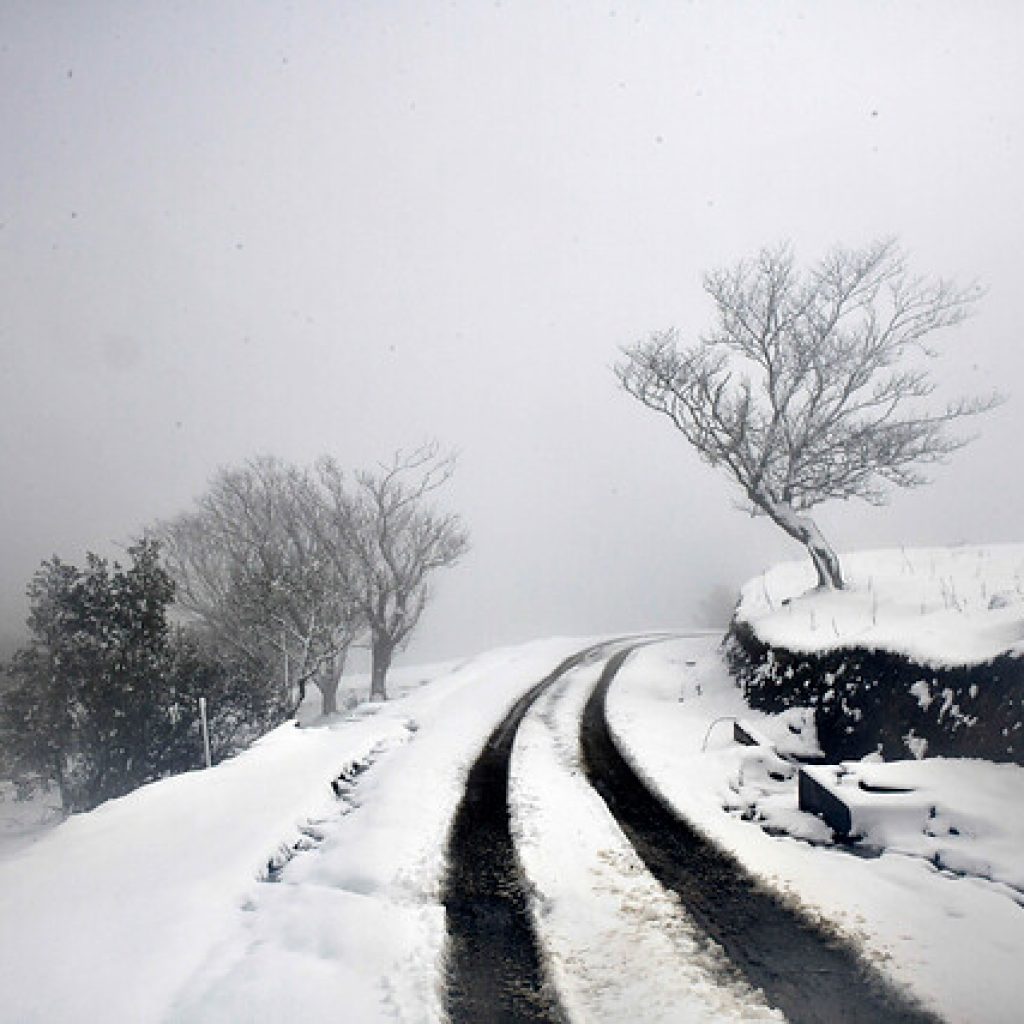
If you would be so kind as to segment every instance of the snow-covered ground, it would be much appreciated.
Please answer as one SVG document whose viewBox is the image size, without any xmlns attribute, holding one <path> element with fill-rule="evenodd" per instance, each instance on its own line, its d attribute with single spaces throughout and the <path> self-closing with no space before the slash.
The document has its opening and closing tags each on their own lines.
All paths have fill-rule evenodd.
<svg viewBox="0 0 1024 1024">
<path fill-rule="evenodd" d="M 610 727 L 631 763 L 666 799 L 763 879 L 835 924 L 864 947 L 879 966 L 951 1022 L 1019 1022 L 1024 1001 L 1024 979 L 1019 968 L 1024 942 L 1024 913 L 1018 889 L 1024 862 L 1024 768 L 973 761 L 930 761 L 888 764 L 860 763 L 855 770 L 875 783 L 918 786 L 911 798 L 888 794 L 867 801 L 870 838 L 886 849 L 880 856 L 866 857 L 826 844 L 832 834 L 820 821 L 797 810 L 796 779 L 776 781 L 780 766 L 758 749 L 733 743 L 731 718 L 744 718 L 769 737 L 786 742 L 792 735 L 787 723 L 749 711 L 725 670 L 714 640 L 682 640 L 637 651 L 624 666 L 608 697 Z M 885 808 L 888 800 L 905 801 L 891 813 Z M 935 867 L 935 858 L 966 875 Z M 791 835 L 771 835 L 765 828 L 787 830 Z M 767 820 L 743 820 L 754 813 Z"/>
<path fill-rule="evenodd" d="M 744 586 L 736 616 L 755 625 L 757 633 L 764 642 L 796 651 L 809 652 L 850 645 L 896 652 L 936 667 L 978 663 L 1010 650 L 1024 653 L 1024 544 L 868 551 L 842 555 L 842 567 L 848 589 L 838 592 L 815 592 L 816 577 L 809 559 L 777 565 Z"/>
<path fill-rule="evenodd" d="M 436 1021 L 439 1017 L 439 965 L 445 929 L 438 894 L 447 831 L 468 766 L 511 702 L 583 641 L 550 640 L 478 657 L 424 686 L 424 674 L 410 669 L 395 680 L 408 695 L 316 728 L 281 727 L 244 754 L 209 771 L 190 773 L 154 784 L 70 820 L 0 861 L 0 1021 L 34 1022 L 262 1021 Z M 269 858 L 301 839 L 309 825 L 323 839 L 285 865 L 276 884 L 262 881 Z M 341 804 L 329 784 L 344 768 L 371 761 Z"/>
<path fill-rule="evenodd" d="M 439 901 L 446 838 L 467 771 L 494 726 L 519 696 L 586 641 L 558 639 L 492 652 L 459 665 L 396 675 L 397 699 L 300 728 L 282 727 L 230 762 L 145 787 L 0 853 L 0 1022 L 266 1021 L 439 1022 L 442 1018 L 443 910 Z M 796 808 L 795 780 L 769 753 L 733 744 L 729 717 L 742 717 L 771 738 L 807 746 L 814 742 L 798 711 L 774 720 L 747 710 L 722 665 L 715 638 L 661 642 L 635 652 L 608 695 L 611 727 L 630 759 L 661 793 L 766 880 L 849 933 L 884 970 L 952 1022 L 1015 1022 L 1024 1003 L 1023 950 L 1024 769 L 976 762 L 858 763 L 848 778 L 915 787 L 889 815 L 868 802 L 858 814 L 870 841 L 886 852 L 870 858 L 828 846 L 829 830 Z M 564 1002 L 580 1022 L 776 1020 L 757 993 L 724 978 L 719 951 L 693 931 L 675 901 L 650 878 L 579 769 L 578 716 L 599 668 L 589 663 L 565 677 L 529 713 L 516 740 L 511 776 L 514 825 L 540 931 Z M 346 781 L 338 798 L 329 784 L 341 774 Z"/>
</svg>

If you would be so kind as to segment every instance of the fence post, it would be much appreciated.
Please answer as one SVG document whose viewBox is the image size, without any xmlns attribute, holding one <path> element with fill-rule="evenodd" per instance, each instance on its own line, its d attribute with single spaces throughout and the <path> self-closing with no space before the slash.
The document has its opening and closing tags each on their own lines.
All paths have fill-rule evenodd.
<svg viewBox="0 0 1024 1024">
<path fill-rule="evenodd" d="M 206 767 L 210 768 L 212 764 L 207 715 L 206 697 L 199 697 L 199 704 L 204 745 Z"/>
</svg>

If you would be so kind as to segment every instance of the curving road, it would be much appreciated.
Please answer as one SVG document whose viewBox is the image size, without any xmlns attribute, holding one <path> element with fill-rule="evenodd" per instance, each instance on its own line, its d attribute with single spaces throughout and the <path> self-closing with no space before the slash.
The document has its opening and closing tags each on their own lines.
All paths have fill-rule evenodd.
<svg viewBox="0 0 1024 1024">
<path fill-rule="evenodd" d="M 448 937 L 447 1013 L 452 1024 L 517 1024 L 560 1024 L 566 1019 L 550 986 L 546 983 L 512 839 L 507 798 L 511 752 L 518 726 L 536 699 L 551 685 L 607 646 L 597 644 L 568 658 L 523 696 L 493 732 L 468 775 L 465 793 L 453 820 L 448 849 L 448 871 L 442 894 Z"/>
<path fill-rule="evenodd" d="M 611 656 L 583 714 L 580 736 L 585 773 L 650 871 L 665 888 L 677 893 L 684 907 L 704 933 L 721 945 L 734 968 L 795 1024 L 935 1024 L 936 1018 L 909 1001 L 907 997 L 884 979 L 848 942 L 781 901 L 777 894 L 759 883 L 738 861 L 702 835 L 651 792 L 623 758 L 608 729 L 604 706 L 608 689 L 632 648 Z"/>
<path fill-rule="evenodd" d="M 581 753 L 585 774 L 650 872 L 666 889 L 677 893 L 692 923 L 723 948 L 733 968 L 791 1021 L 812 1024 L 934 1024 L 935 1018 L 916 1007 L 865 961 L 851 945 L 800 914 L 754 880 L 744 868 L 673 813 L 639 779 L 617 749 L 605 719 L 605 697 L 617 673 L 632 652 L 652 639 L 623 644 L 622 640 L 586 648 L 564 662 L 524 694 L 492 734 L 468 776 L 465 793 L 452 825 L 443 895 L 449 944 L 446 1006 L 451 1024 L 515 1024 L 564 1024 L 566 1016 L 548 980 L 528 904 L 528 884 L 522 876 L 511 832 L 508 793 L 511 752 L 519 725 L 536 700 L 566 674 L 590 660 L 605 658 L 603 673 L 587 703 L 580 724 Z"/>
</svg>

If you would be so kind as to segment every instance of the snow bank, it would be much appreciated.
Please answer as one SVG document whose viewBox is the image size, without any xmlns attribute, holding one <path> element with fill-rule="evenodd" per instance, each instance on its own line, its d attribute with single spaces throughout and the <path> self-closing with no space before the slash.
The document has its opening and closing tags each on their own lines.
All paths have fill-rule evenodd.
<svg viewBox="0 0 1024 1024">
<path fill-rule="evenodd" d="M 851 811 L 851 834 L 860 838 L 862 845 L 920 858 L 941 869 L 1004 884 L 1024 907 L 1024 769 L 1018 766 L 963 759 L 936 758 L 925 761 L 905 761 L 885 763 L 859 762 L 815 768 Z"/>
<path fill-rule="evenodd" d="M 329 782 L 349 761 L 362 758 L 381 740 L 399 738 L 405 730 L 397 718 L 381 716 L 350 724 L 342 730 L 279 727 L 241 755 L 207 772 L 193 772 L 155 783 L 70 820 L 0 864 L 0 987 L 4 1019 L 22 1021 L 105 1020 L 143 1022 L 157 1019 L 178 984 L 197 967 L 208 945 L 224 934 L 226 921 L 280 844 L 298 838 L 298 827 L 308 818 L 328 813 L 332 800 Z"/>
<path fill-rule="evenodd" d="M 712 641 L 688 640 L 646 648 L 628 661 L 608 693 L 610 727 L 628 759 L 666 800 L 744 863 L 748 869 L 860 943 L 878 966 L 953 1024 L 1017 1024 L 1024 1001 L 1024 979 L 1018 966 L 1024 946 L 1024 914 L 1010 885 L 1018 882 L 1024 838 L 1024 769 L 1017 766 L 942 760 L 856 765 L 865 778 L 917 786 L 916 813 L 887 819 L 878 813 L 869 829 L 885 852 L 869 859 L 827 844 L 832 833 L 821 821 L 797 810 L 795 772 L 787 779 L 761 750 L 732 742 L 732 718 L 747 718 L 761 732 L 783 735 L 779 722 L 747 707 Z M 780 829 L 791 835 L 770 835 L 765 828 Z"/>
<path fill-rule="evenodd" d="M 1006 652 L 1024 653 L 1024 544 L 948 548 L 882 550 L 845 554 L 841 560 L 848 589 L 838 592 L 816 591 L 816 576 L 809 560 L 780 564 L 743 586 L 736 619 L 751 625 L 763 643 L 809 654 L 844 646 L 892 651 L 934 668 L 982 663 Z"/>
<path fill-rule="evenodd" d="M 468 765 L 507 706 L 580 643 L 557 639 L 482 656 L 401 698 L 310 728 L 280 727 L 239 756 L 212 769 L 163 780 L 70 820 L 0 862 L 0 1019 L 21 1024 L 102 1020 L 138 1024 L 170 1019 L 186 1021 L 376 1020 L 432 1020 L 438 1016 L 437 978 L 444 935 L 442 910 L 436 902 L 447 828 Z M 321 841 L 315 853 L 299 854 L 280 871 L 280 884 L 260 883 L 270 857 L 301 839 L 310 821 Z M 341 804 L 329 784 L 348 765 L 373 762 Z"/>
</svg>

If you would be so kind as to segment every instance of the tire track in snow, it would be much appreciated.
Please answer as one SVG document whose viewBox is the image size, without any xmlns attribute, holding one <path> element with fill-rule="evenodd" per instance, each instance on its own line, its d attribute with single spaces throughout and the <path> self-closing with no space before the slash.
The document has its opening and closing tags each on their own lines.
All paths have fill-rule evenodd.
<svg viewBox="0 0 1024 1024">
<path fill-rule="evenodd" d="M 619 669 L 635 648 L 627 648 L 610 658 L 585 708 L 579 733 L 586 774 L 649 870 L 662 885 L 679 895 L 684 907 L 707 935 L 721 946 L 737 970 L 794 1024 L 935 1024 L 936 1017 L 919 1008 L 871 967 L 850 944 L 792 909 L 750 875 L 733 857 L 718 848 L 671 810 L 647 788 L 621 754 L 612 737 L 605 718 L 605 697 Z"/>
<path fill-rule="evenodd" d="M 464 794 L 453 821 L 448 848 L 448 868 L 442 893 L 448 937 L 446 1008 L 451 1024 L 553 1024 L 566 1020 L 556 996 L 546 981 L 512 838 L 507 797 L 511 751 L 518 726 L 535 700 L 561 677 L 611 645 L 605 642 L 585 649 L 568 658 L 520 698 L 491 735 L 469 773 Z"/>
<path fill-rule="evenodd" d="M 530 890 L 529 905 L 550 975 L 569 1018 L 590 1024 L 678 1024 L 736 1024 L 740 1022 L 779 1022 L 783 1018 L 727 966 L 722 954 L 680 910 L 678 897 L 664 889 L 650 874 L 602 800 L 584 777 L 580 758 L 579 723 L 583 708 L 604 666 L 594 665 L 567 674 L 540 696 L 519 727 L 512 755 L 509 801 L 517 850 Z"/>
</svg>

